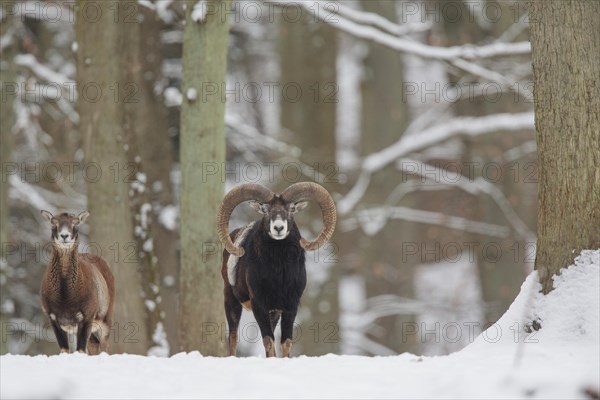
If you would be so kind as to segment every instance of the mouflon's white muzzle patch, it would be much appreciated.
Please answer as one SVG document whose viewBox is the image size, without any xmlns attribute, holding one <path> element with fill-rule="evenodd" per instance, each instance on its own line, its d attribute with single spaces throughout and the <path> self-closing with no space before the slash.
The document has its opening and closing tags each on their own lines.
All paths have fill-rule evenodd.
<svg viewBox="0 0 600 400">
<path fill-rule="evenodd" d="M 289 232 L 288 229 L 288 224 L 287 220 L 283 220 L 279 215 L 274 220 L 270 220 L 270 226 L 269 233 L 270 237 L 276 240 L 281 240 L 287 237 Z"/>
<path fill-rule="evenodd" d="M 73 237 L 71 232 L 66 228 L 62 228 L 58 233 L 55 242 L 62 247 L 70 247 L 73 243 Z"/>
</svg>

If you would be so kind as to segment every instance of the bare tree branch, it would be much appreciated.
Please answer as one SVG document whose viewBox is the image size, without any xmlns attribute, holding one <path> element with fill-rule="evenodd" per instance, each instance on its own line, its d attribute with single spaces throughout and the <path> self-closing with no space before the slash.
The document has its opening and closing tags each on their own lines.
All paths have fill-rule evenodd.
<svg viewBox="0 0 600 400">
<path fill-rule="evenodd" d="M 457 117 L 445 123 L 433 126 L 414 135 L 404 135 L 394 144 L 380 151 L 370 155 L 363 161 L 363 169 L 371 173 L 380 169 L 397 159 L 410 153 L 458 135 L 476 136 L 499 131 L 521 131 L 534 129 L 534 112 L 524 112 L 522 113 L 507 113 L 497 114 L 480 117 Z"/>
<path fill-rule="evenodd" d="M 40 64 L 32 54 L 20 54 L 15 56 L 14 61 L 16 65 L 30 69 L 36 76 L 44 81 L 54 83 L 63 86 L 67 86 L 68 82 L 74 86 L 74 80 L 62 74 L 58 73 L 42 64 Z"/>
<path fill-rule="evenodd" d="M 530 130 L 534 129 L 533 112 L 513 113 L 509 113 L 492 115 L 480 117 L 457 117 L 447 122 L 424 129 L 417 134 L 414 127 L 409 127 L 396 143 L 370 155 L 365 158 L 362 165 L 362 171 L 357 181 L 349 192 L 338 203 L 338 211 L 341 215 L 349 213 L 358 203 L 368 188 L 372 174 L 388 165 L 392 162 L 411 153 L 443 141 L 458 135 L 476 136 L 504 130 L 509 131 L 517 131 Z"/>
<path fill-rule="evenodd" d="M 332 10 L 327 8 L 320 2 L 316 3 L 317 7 L 312 8 L 312 3 L 278 0 L 268 2 L 282 5 L 291 4 L 300 5 L 322 21 L 356 37 L 373 41 L 395 50 L 426 58 L 442 60 L 452 60 L 460 58 L 467 59 L 478 59 L 509 55 L 530 54 L 531 48 L 529 41 L 513 43 L 498 42 L 480 46 L 467 45 L 447 47 L 431 46 L 407 39 L 394 36 L 380 29 L 355 22 L 337 13 L 336 18 L 329 18 Z"/>
<path fill-rule="evenodd" d="M 431 29 L 432 23 L 418 21 L 418 22 L 402 24 L 397 24 L 378 14 L 354 9 L 345 5 L 340 2 L 335 2 L 318 0 L 310 3 L 318 5 L 322 11 L 321 16 L 328 19 L 333 23 L 337 22 L 335 18 L 329 19 L 330 16 L 334 13 L 342 17 L 362 25 L 370 25 L 392 35 L 399 36 L 407 35 L 412 33 L 421 32 Z"/>
<path fill-rule="evenodd" d="M 519 216 L 510 205 L 509 201 L 499 188 L 494 185 L 483 178 L 479 178 L 472 180 L 456 172 L 451 171 L 412 159 L 405 159 L 400 162 L 400 167 L 404 172 L 415 173 L 427 179 L 433 174 L 436 178 L 436 182 L 445 185 L 459 188 L 464 191 L 473 194 L 484 193 L 491 197 L 503 213 L 509 223 L 520 236 L 527 241 L 530 242 L 535 240 L 535 234 Z M 456 179 L 446 179 L 447 176 L 458 175 Z M 427 175 L 422 172 L 427 170 Z M 413 169 L 416 165 L 417 169 Z"/>
<path fill-rule="evenodd" d="M 399 207 L 375 207 L 358 211 L 354 215 L 342 221 L 341 225 L 341 229 L 346 231 L 354 229 L 360 226 L 367 235 L 372 236 L 378 233 L 385 225 L 389 219 L 399 219 L 409 221 L 443 226 L 454 229 L 461 230 L 468 232 L 503 238 L 507 237 L 511 231 L 506 226 L 476 221 L 460 217 L 452 216 L 442 213 L 397 206 Z"/>
</svg>

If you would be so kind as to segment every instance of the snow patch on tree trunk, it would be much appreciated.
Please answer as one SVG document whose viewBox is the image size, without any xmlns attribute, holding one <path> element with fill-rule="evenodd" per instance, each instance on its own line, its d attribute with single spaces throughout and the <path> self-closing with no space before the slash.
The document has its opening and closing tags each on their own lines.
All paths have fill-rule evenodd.
<svg viewBox="0 0 600 400">
<path fill-rule="evenodd" d="M 202 23 L 206 22 L 207 10 L 207 2 L 204 0 L 199 0 L 195 5 L 193 9 L 191 17 L 194 22 L 198 23 Z"/>
</svg>

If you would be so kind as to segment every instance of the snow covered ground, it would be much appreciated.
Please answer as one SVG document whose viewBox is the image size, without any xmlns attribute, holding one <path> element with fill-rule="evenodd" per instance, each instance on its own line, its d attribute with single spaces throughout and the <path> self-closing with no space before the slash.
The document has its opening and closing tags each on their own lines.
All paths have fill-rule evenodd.
<svg viewBox="0 0 600 400">
<path fill-rule="evenodd" d="M 197 353 L 179 354 L 166 358 L 119 355 L 91 357 L 79 354 L 35 357 L 6 355 L 0 358 L 0 395 L 1 399 L 67 398 L 398 398 L 590 398 L 588 393 L 598 393 L 600 380 L 600 250 L 583 252 L 572 267 L 565 270 L 555 281 L 555 290 L 545 297 L 538 293 L 540 286 L 534 273 L 527 278 L 513 304 L 497 324 L 484 332 L 463 350 L 447 356 L 421 357 L 409 354 L 387 357 L 327 356 L 284 359 L 203 357 Z M 524 333 L 524 325 L 536 319 L 543 328 L 531 334 Z"/>
</svg>

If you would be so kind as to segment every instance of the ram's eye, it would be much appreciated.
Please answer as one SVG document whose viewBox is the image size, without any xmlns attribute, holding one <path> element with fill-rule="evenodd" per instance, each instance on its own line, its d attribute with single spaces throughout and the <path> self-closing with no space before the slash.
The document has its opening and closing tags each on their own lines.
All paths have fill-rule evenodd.
<svg viewBox="0 0 600 400">
<path fill-rule="evenodd" d="M 250 205 L 253 209 L 262 214 L 267 214 L 269 211 L 269 206 L 268 204 L 264 204 L 256 201 L 252 201 L 248 203 L 250 204 Z"/>
</svg>

